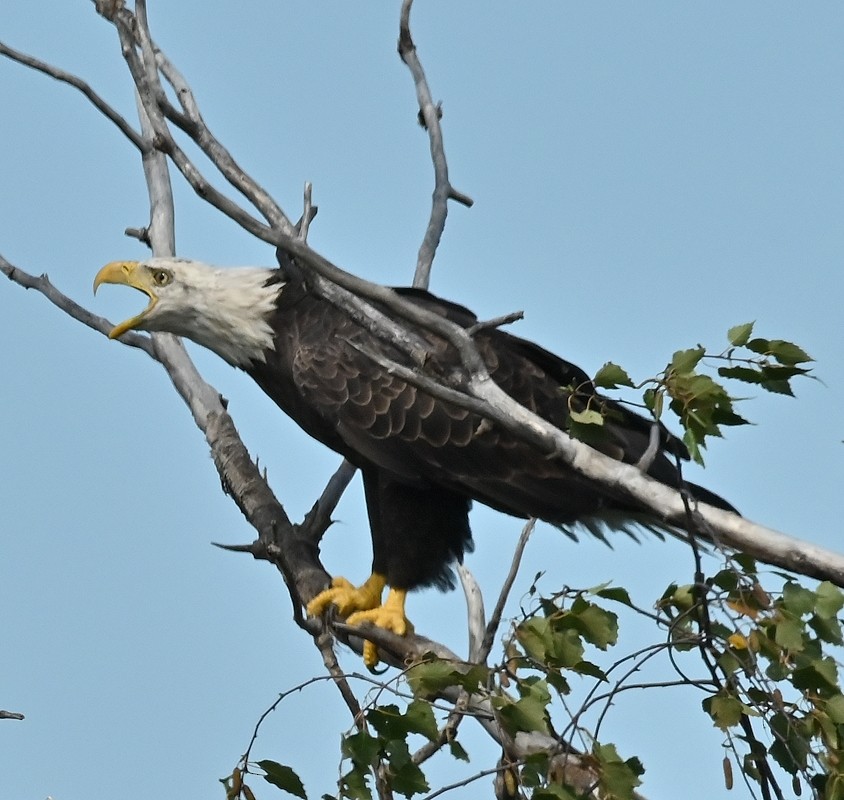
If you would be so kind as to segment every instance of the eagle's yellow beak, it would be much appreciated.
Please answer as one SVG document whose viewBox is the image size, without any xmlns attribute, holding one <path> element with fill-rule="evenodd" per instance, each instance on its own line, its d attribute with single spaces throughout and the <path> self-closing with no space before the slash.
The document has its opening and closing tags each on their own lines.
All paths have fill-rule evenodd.
<svg viewBox="0 0 844 800">
<path fill-rule="evenodd" d="M 95 294 L 100 285 L 104 283 L 127 285 L 144 293 L 149 297 L 150 301 L 147 307 L 139 314 L 126 320 L 113 328 L 109 335 L 110 340 L 118 338 L 128 331 L 136 327 L 159 300 L 154 291 L 154 284 L 152 272 L 138 261 L 114 261 L 104 266 L 97 274 L 94 280 L 93 289 Z"/>
</svg>

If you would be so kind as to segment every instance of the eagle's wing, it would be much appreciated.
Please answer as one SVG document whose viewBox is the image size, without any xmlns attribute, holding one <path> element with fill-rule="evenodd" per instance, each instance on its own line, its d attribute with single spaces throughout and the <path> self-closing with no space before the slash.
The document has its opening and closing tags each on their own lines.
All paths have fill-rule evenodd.
<svg viewBox="0 0 844 800">
<path fill-rule="evenodd" d="M 484 422 L 479 416 L 435 398 L 389 373 L 364 353 L 375 350 L 394 361 L 407 362 L 401 351 L 377 338 L 339 312 L 323 304 L 320 318 L 301 325 L 292 358 L 293 380 L 309 406 L 319 412 L 344 443 L 346 456 L 361 465 L 372 464 L 398 479 L 421 486 L 434 484 L 471 496 L 491 506 L 519 516 L 537 516 L 553 522 L 568 522 L 604 509 L 636 510 L 624 496 L 614 494 L 572 471 L 559 460 L 550 459 L 497 426 Z M 595 393 L 587 376 L 579 368 L 530 343 L 494 329 L 478 335 L 477 344 L 494 380 L 519 402 L 559 427 L 567 428 L 570 402 L 583 403 Z M 650 422 L 612 403 L 605 444 L 599 448 L 620 459 L 635 463 L 648 448 Z M 425 334 L 431 346 L 427 368 L 433 377 L 459 367 L 456 352 L 437 336 Z M 411 298 L 466 326 L 475 319 L 467 310 L 415 291 Z M 655 477 L 676 482 L 676 472 L 661 450 L 653 464 L 666 474 Z"/>
</svg>

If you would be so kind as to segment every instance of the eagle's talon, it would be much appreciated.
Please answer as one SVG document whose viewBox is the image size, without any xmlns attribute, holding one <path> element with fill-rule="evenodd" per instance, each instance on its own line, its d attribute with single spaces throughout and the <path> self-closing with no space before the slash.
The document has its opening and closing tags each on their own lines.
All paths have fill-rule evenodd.
<svg viewBox="0 0 844 800">
<path fill-rule="evenodd" d="M 356 587 L 346 579 L 338 576 L 332 579 L 331 587 L 318 594 L 307 605 L 308 616 L 321 616 L 330 606 L 334 606 L 350 625 L 359 625 L 368 623 L 401 636 L 414 632 L 413 626 L 405 615 L 405 603 L 407 591 L 403 590 L 391 589 L 383 606 L 381 602 L 381 596 L 386 583 L 386 577 L 378 573 L 373 573 L 360 587 Z M 366 666 L 371 670 L 379 663 L 377 647 L 374 643 L 364 639 L 363 659 Z"/>
<path fill-rule="evenodd" d="M 357 612 L 348 617 L 346 621 L 350 625 L 359 625 L 367 623 L 401 636 L 414 633 L 414 627 L 405 615 L 405 604 L 406 592 L 402 590 L 392 589 L 383 605 L 369 610 Z M 363 659 L 365 664 L 370 670 L 378 664 L 379 660 L 377 646 L 369 640 L 365 640 L 363 648 Z"/>
<path fill-rule="evenodd" d="M 359 587 L 355 587 L 351 582 L 341 576 L 333 577 L 331 587 L 316 595 L 309 603 L 306 608 L 308 615 L 314 617 L 322 615 L 330 606 L 334 606 L 340 615 L 347 618 L 356 614 L 380 607 L 382 593 L 385 583 L 385 578 L 374 572 L 367 581 Z"/>
</svg>

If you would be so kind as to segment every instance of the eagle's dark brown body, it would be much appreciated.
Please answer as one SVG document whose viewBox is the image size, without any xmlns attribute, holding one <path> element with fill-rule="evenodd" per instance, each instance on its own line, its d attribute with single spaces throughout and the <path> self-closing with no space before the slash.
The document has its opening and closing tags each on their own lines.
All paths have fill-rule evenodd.
<svg viewBox="0 0 844 800">
<path fill-rule="evenodd" d="M 276 349 L 266 351 L 266 362 L 244 367 L 269 396 L 310 435 L 347 458 L 362 470 L 374 548 L 373 572 L 385 575 L 389 585 L 403 590 L 431 584 L 446 588 L 451 582 L 450 564 L 472 545 L 467 513 L 473 499 L 510 514 L 564 524 L 590 518 L 634 516 L 645 513 L 631 499 L 611 492 L 572 471 L 560 460 L 551 459 L 475 414 L 436 399 L 384 370 L 360 351 L 373 349 L 402 364 L 409 361 L 399 349 L 380 339 L 328 303 L 291 282 L 282 289 L 271 321 Z M 597 394 L 585 372 L 534 344 L 493 328 L 477 333 L 476 343 L 494 381 L 518 402 L 564 430 L 568 427 L 570 403 L 580 410 L 590 398 L 605 414 L 598 449 L 628 463 L 637 463 L 648 448 L 652 422 Z M 654 478 L 675 488 L 679 484 L 675 456 L 687 457 L 682 443 L 662 429 L 660 447 L 647 472 Z M 399 290 L 410 300 L 467 328 L 478 320 L 468 310 L 417 290 Z M 426 370 L 433 376 L 446 373 L 460 364 L 456 352 L 436 335 L 419 331 L 431 344 Z M 686 484 L 693 497 L 730 510 L 731 505 L 701 487 Z"/>
</svg>

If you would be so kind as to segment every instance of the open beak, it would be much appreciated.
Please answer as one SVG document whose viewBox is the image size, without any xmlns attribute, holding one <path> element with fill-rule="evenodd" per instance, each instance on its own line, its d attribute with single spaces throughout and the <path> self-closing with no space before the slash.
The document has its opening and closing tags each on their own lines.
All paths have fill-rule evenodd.
<svg viewBox="0 0 844 800">
<path fill-rule="evenodd" d="M 150 301 L 147 307 L 139 314 L 126 320 L 113 328 L 109 335 L 110 340 L 118 338 L 128 331 L 137 327 L 158 302 L 158 298 L 155 294 L 152 273 L 147 267 L 136 261 L 114 261 L 104 266 L 97 274 L 94 280 L 93 288 L 95 295 L 99 286 L 104 283 L 125 285 L 136 289 L 146 294 Z"/>
</svg>

